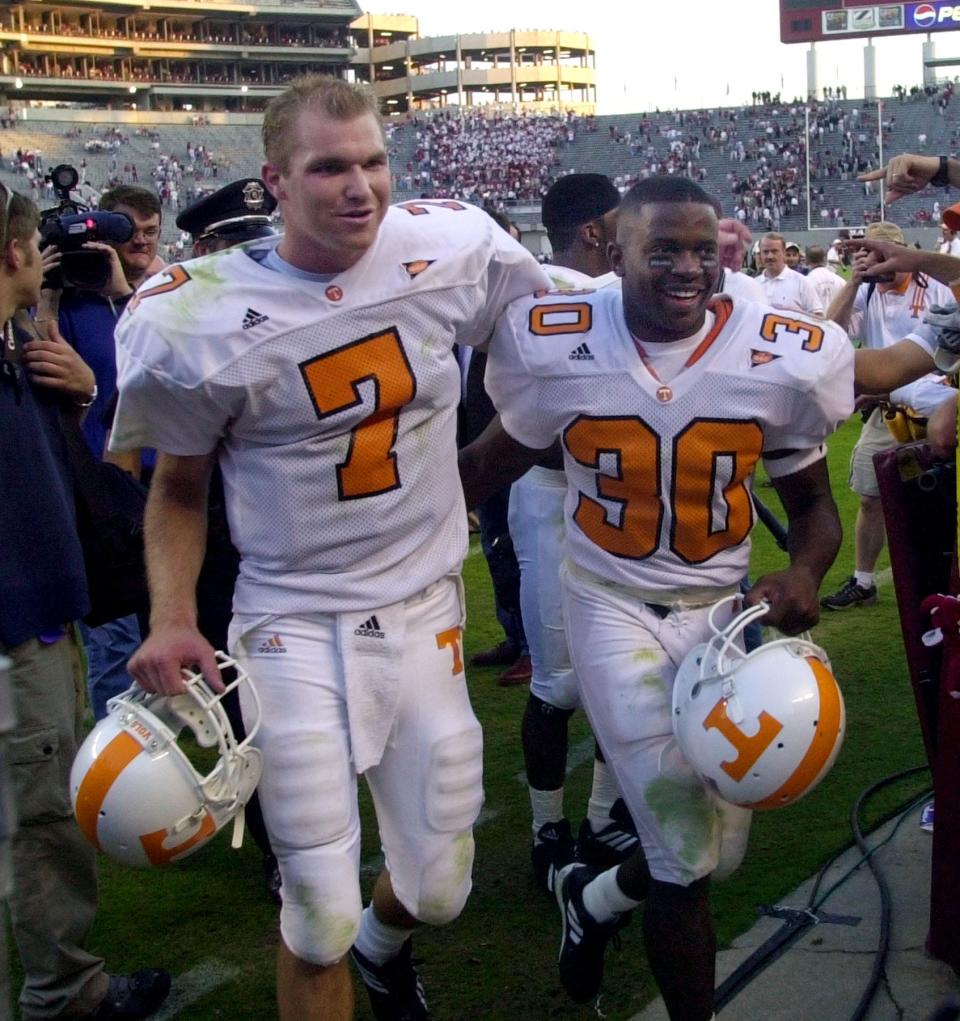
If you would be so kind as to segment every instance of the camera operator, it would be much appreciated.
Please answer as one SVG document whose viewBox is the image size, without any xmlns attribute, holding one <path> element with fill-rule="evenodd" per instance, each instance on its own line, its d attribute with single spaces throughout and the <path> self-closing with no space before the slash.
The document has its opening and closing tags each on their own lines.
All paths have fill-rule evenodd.
<svg viewBox="0 0 960 1021">
<path fill-rule="evenodd" d="M 0 500 L 4 523 L 4 555 L 0 559 L 0 653 L 12 660 L 11 679 L 17 718 L 9 747 L 18 829 L 13 839 L 13 885 L 8 901 L 12 930 L 25 976 L 19 1002 L 25 1021 L 78 1016 L 98 1020 L 146 1018 L 157 1009 L 169 992 L 170 976 L 165 971 L 144 970 L 131 976 L 106 974 L 103 960 L 84 949 L 97 909 L 96 852 L 80 832 L 70 806 L 69 769 L 83 734 L 83 654 L 75 623 L 89 606 L 61 416 L 81 416 L 93 387 L 93 373 L 50 323 L 42 340 L 25 314 L 16 312 L 37 304 L 44 268 L 38 246 L 38 213 L 32 202 L 0 185 L 0 321 L 3 333 L 0 361 Z"/>
<path fill-rule="evenodd" d="M 61 334 L 94 371 L 97 389 L 82 430 L 94 457 L 103 458 L 108 425 L 104 418 L 116 392 L 115 325 L 129 298 L 146 278 L 164 267 L 158 256 L 161 222 L 161 204 L 156 194 L 144 188 L 124 184 L 104 193 L 100 201 L 99 210 L 124 213 L 134 226 L 132 236 L 125 242 L 86 241 L 83 249 L 102 253 L 110 265 L 105 284 L 97 292 L 72 286 L 55 293 L 44 290 L 44 302 L 36 320 L 41 324 L 56 311 Z M 125 665 L 142 640 L 135 615 L 92 628 L 82 627 L 89 660 L 88 690 L 94 715 L 99 721 L 106 713 L 106 701 L 132 684 Z M 143 453 L 142 470 L 148 474 L 152 468 L 152 451 Z M 139 476 L 141 465 L 135 462 L 124 463 L 124 467 Z"/>
</svg>

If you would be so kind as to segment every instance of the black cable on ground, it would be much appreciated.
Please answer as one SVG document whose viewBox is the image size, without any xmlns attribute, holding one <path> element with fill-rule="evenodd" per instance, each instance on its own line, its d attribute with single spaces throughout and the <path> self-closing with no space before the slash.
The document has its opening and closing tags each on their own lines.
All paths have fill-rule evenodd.
<svg viewBox="0 0 960 1021">
<path fill-rule="evenodd" d="M 889 889 L 885 876 L 874 859 L 872 850 L 868 848 L 859 823 L 859 814 L 861 806 L 872 794 L 893 782 L 928 768 L 924 765 L 912 768 L 890 777 L 885 778 L 868 787 L 856 800 L 851 809 L 850 820 L 855 842 L 864 855 L 865 860 L 878 886 L 881 908 L 879 942 L 869 980 L 849 1021 L 861 1021 L 866 1015 L 884 975 L 890 940 L 890 922 L 892 908 Z"/>
<path fill-rule="evenodd" d="M 851 806 L 850 819 L 855 844 L 862 851 L 862 857 L 821 896 L 817 897 L 824 877 L 832 865 L 850 848 L 849 844 L 831 856 L 819 871 L 805 909 L 786 909 L 782 915 L 784 923 L 733 972 L 716 990 L 714 1009 L 718 1012 L 728 1003 L 762 971 L 785 952 L 803 933 L 820 921 L 817 911 L 832 893 L 866 862 L 879 887 L 881 903 L 881 920 L 880 943 L 869 981 L 849 1021 L 862 1021 L 882 979 L 889 945 L 890 897 L 886 881 L 873 859 L 874 854 L 891 839 L 909 812 L 917 805 L 929 798 L 931 792 L 927 791 L 900 807 L 891 817 L 900 816 L 888 837 L 872 848 L 868 848 L 860 826 L 859 817 L 862 806 L 876 792 L 900 780 L 928 769 L 928 765 L 919 765 L 884 777 L 863 790 Z"/>
</svg>

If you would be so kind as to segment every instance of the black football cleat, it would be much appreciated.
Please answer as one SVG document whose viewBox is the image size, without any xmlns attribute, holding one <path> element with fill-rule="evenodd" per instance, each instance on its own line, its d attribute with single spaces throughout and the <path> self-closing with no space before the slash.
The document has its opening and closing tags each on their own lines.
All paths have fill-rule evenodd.
<svg viewBox="0 0 960 1021">
<path fill-rule="evenodd" d="M 562 916 L 562 937 L 558 963 L 561 983 L 569 996 L 577 1002 L 584 1003 L 591 1001 L 598 995 L 602 983 L 605 947 L 629 921 L 630 913 L 618 915 L 611 920 L 603 923 L 596 921 L 587 911 L 583 903 L 582 890 L 598 873 L 586 866 L 576 863 L 561 870 L 556 881 L 556 897 Z"/>
<path fill-rule="evenodd" d="M 375 964 L 367 958 L 355 947 L 351 949 L 351 954 L 366 988 L 376 1021 L 429 1021 L 428 1008 L 423 988 L 411 956 L 412 940 L 408 938 L 398 955 L 382 965 Z"/>
</svg>

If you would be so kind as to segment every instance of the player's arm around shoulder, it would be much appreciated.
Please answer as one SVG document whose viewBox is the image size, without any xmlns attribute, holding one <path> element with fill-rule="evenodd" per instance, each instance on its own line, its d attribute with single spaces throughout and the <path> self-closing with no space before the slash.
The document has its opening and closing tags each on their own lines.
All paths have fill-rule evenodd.
<svg viewBox="0 0 960 1021">
<path fill-rule="evenodd" d="M 538 295 L 527 295 L 510 303 L 499 318 L 489 344 L 485 386 L 499 413 L 478 438 L 460 451 L 459 460 L 461 479 L 468 508 L 476 507 L 488 497 L 523 474 L 539 460 L 554 441 L 554 434 L 538 403 L 538 374 L 529 349 L 530 334 L 529 323 L 540 300 Z"/>
</svg>

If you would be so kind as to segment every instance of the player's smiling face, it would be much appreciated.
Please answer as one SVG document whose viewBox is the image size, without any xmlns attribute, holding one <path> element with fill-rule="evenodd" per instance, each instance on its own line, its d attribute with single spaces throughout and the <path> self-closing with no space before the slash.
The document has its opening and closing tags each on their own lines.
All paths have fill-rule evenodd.
<svg viewBox="0 0 960 1021">
<path fill-rule="evenodd" d="M 632 332 L 642 339 L 665 342 L 689 337 L 702 326 L 707 305 L 717 286 L 719 278 L 718 240 L 718 221 L 712 206 L 693 202 L 649 202 L 637 209 L 622 210 L 618 221 L 617 242 L 611 249 L 613 268 L 622 278 L 625 318 Z"/>
<path fill-rule="evenodd" d="M 280 255 L 301 269 L 320 273 L 342 272 L 357 262 L 373 243 L 390 201 L 390 174 L 381 130 L 372 113 L 347 120 L 338 120 L 321 111 L 306 107 L 300 111 L 293 128 L 297 135 L 286 170 L 269 164 L 263 167 L 263 179 L 278 200 L 284 221 L 284 238 L 279 247 Z"/>
</svg>

